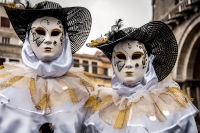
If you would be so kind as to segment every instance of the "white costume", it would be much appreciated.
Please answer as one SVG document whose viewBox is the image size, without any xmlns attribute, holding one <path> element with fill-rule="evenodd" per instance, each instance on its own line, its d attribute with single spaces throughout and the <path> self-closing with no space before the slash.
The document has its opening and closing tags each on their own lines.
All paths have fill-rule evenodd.
<svg viewBox="0 0 200 133">
<path fill-rule="evenodd" d="M 90 25 L 85 26 L 80 20 L 82 16 L 78 15 L 83 15 L 82 22 L 88 23 L 84 19 L 91 20 L 91 16 L 85 17 L 90 14 L 88 10 L 81 7 L 63 8 L 58 4 L 53 2 L 45 1 L 39 3 L 33 8 L 26 8 L 21 5 L 11 5 L 5 6 L 5 8 L 16 32 L 22 41 L 24 41 L 22 52 L 23 64 L 11 63 L 5 63 L 0 69 L 0 133 L 47 133 L 80 133 L 87 111 L 83 106 L 90 95 L 94 88 L 87 75 L 81 68 L 72 68 L 73 61 L 72 54 L 76 52 L 84 43 L 90 31 Z M 73 28 L 73 24 L 77 27 L 76 20 L 81 24 L 83 29 L 78 29 L 77 34 L 72 34 L 69 28 Z M 54 18 L 60 15 L 67 19 L 66 20 Z M 75 17 L 79 16 L 73 20 L 74 23 L 70 23 L 70 18 Z M 18 21 L 21 21 L 22 26 L 16 27 Z M 66 13 L 71 13 L 66 17 Z M 65 25 L 69 22 L 68 27 Z M 12 18 L 16 16 L 20 18 Z M 26 17 L 34 17 L 32 18 L 25 18 Z M 87 15 L 83 16 L 85 12 Z M 72 41 L 74 37 L 76 40 Z M 79 34 L 80 31 L 83 34 Z"/>
</svg>

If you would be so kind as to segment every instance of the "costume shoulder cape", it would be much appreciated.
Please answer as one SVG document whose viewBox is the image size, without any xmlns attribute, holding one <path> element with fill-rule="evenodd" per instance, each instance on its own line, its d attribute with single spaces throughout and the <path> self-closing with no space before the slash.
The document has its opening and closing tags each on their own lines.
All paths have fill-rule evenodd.
<svg viewBox="0 0 200 133">
<path fill-rule="evenodd" d="M 28 111 L 35 111 L 35 109 L 39 111 L 52 110 L 56 108 L 61 106 L 67 102 L 73 106 L 77 106 L 76 109 L 78 109 L 82 107 L 87 99 L 89 98 L 90 94 L 94 89 L 93 83 L 91 81 L 87 73 L 79 69 L 74 68 L 70 69 L 67 73 L 60 77 L 54 78 L 45 78 L 37 76 L 34 72 L 22 65 L 13 63 L 6 63 L 0 67 L 0 101 L 10 106 Z M 26 93 L 26 98 L 29 94 L 32 103 L 27 103 L 24 101 L 19 101 L 22 92 Z M 34 104 L 34 109 L 30 107 L 30 104 Z M 12 92 L 19 92 L 14 95 L 13 96 Z M 95 76 L 90 74 L 89 76 Z M 68 111 L 71 112 L 70 108 Z"/>
<path fill-rule="evenodd" d="M 90 97 L 84 106 L 87 108 L 91 108 L 92 114 L 90 118 L 86 121 L 86 125 L 92 123 L 96 126 L 97 129 L 103 129 L 98 125 L 105 126 L 109 130 L 117 133 L 122 131 L 126 131 L 126 127 L 143 127 L 149 132 L 156 132 L 160 131 L 164 129 L 166 130 L 174 127 L 179 122 L 188 116 L 191 116 L 197 113 L 199 111 L 192 105 L 191 101 L 194 100 L 191 98 L 181 90 L 175 87 L 166 87 L 164 88 L 156 89 L 150 92 L 142 90 L 137 92 L 133 97 L 119 97 L 115 90 L 109 89 L 111 90 L 99 90 L 99 93 Z M 152 125 L 154 126 L 152 129 Z M 176 116 L 176 118 L 173 117 Z"/>
</svg>

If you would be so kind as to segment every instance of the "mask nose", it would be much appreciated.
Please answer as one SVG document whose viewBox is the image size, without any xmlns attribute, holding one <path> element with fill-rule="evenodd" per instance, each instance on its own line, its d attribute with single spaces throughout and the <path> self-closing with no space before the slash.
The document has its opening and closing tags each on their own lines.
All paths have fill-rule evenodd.
<svg viewBox="0 0 200 133">
<path fill-rule="evenodd" d="M 49 45 L 53 43 L 50 41 L 45 41 L 45 44 Z"/>
<path fill-rule="evenodd" d="M 45 42 L 44 43 L 48 45 L 51 45 L 52 43 L 51 39 L 49 35 L 47 35 L 45 39 Z"/>
<path fill-rule="evenodd" d="M 133 67 L 130 65 L 126 65 L 125 68 L 130 69 Z"/>
<path fill-rule="evenodd" d="M 130 59 L 128 59 L 125 65 L 125 68 L 129 69 L 133 68 L 133 65 Z"/>
</svg>

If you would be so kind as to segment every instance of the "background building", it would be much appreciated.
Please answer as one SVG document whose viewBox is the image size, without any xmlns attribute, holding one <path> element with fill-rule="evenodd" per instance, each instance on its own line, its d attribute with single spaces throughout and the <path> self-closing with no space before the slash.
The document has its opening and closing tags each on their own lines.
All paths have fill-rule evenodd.
<svg viewBox="0 0 200 133">
<path fill-rule="evenodd" d="M 178 43 L 179 51 L 177 61 L 175 66 L 170 76 L 176 81 L 180 84 L 181 88 L 189 95 L 194 98 L 194 103 L 197 108 L 200 109 L 200 0 L 152 0 L 153 20 L 159 20 L 165 22 L 172 30 L 176 38 Z M 200 130 L 200 113 L 196 118 L 196 123 L 197 121 L 199 132 Z"/>
<path fill-rule="evenodd" d="M 5 61 L 9 62 L 13 61 L 17 62 L 21 62 L 21 53 L 22 43 L 18 37 L 17 36 L 11 24 L 5 11 L 3 7 L 4 5 L 11 2 L 17 3 L 20 1 L 18 0 L 0 0 L 0 65 L 2 65 Z"/>
<path fill-rule="evenodd" d="M 111 81 L 112 71 L 111 64 L 109 60 L 102 52 L 98 51 L 93 55 L 85 54 L 75 54 L 73 55 L 74 61 L 74 67 L 83 67 L 85 71 L 92 73 L 97 75 L 97 78 L 94 79 L 95 84 L 96 82 L 96 87 L 105 87 L 110 88 L 111 86 Z"/>
</svg>

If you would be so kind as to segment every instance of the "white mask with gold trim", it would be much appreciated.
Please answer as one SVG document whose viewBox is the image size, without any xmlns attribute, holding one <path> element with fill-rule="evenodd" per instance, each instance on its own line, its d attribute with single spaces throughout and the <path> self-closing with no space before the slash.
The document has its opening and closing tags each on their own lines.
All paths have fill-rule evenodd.
<svg viewBox="0 0 200 133">
<path fill-rule="evenodd" d="M 133 40 L 126 40 L 118 43 L 114 48 L 112 56 L 112 64 L 114 71 L 116 75 L 121 81 L 127 85 L 131 85 L 139 81 L 141 81 L 145 74 L 147 70 L 148 64 L 148 55 L 146 50 L 143 44 L 137 41 Z"/>
<path fill-rule="evenodd" d="M 50 61 L 54 59 L 59 56 L 59 55 L 62 51 L 64 44 L 65 39 L 64 29 L 61 21 L 53 17 L 49 17 L 45 16 L 37 19 L 33 22 L 29 33 L 29 39 L 31 47 L 33 51 L 38 58 L 46 61 Z"/>
</svg>

